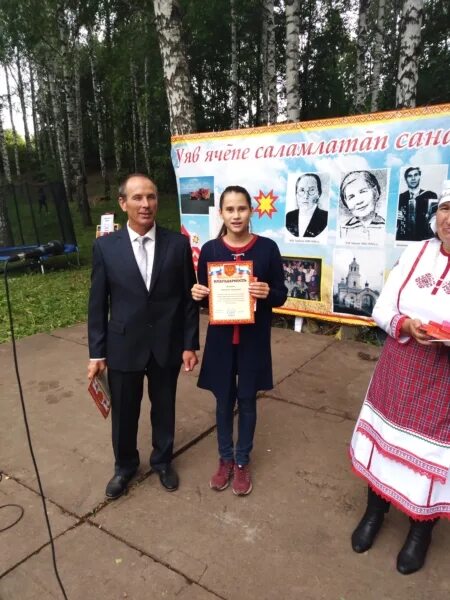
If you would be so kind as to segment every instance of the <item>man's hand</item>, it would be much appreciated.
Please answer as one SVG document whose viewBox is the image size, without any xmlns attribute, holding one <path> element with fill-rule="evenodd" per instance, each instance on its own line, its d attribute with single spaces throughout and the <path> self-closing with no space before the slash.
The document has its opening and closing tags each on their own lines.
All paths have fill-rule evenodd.
<svg viewBox="0 0 450 600">
<path fill-rule="evenodd" d="M 183 353 L 182 358 L 184 366 L 184 371 L 188 372 L 192 371 L 199 361 L 195 351 L 185 350 Z"/>
<path fill-rule="evenodd" d="M 90 360 L 88 364 L 88 380 L 92 380 L 93 377 L 97 375 L 101 375 L 105 370 L 107 366 L 106 360 L 101 359 L 103 360 Z"/>
<path fill-rule="evenodd" d="M 401 332 L 405 335 L 412 337 L 420 344 L 425 345 L 431 345 L 432 342 L 430 341 L 432 338 L 419 328 L 422 326 L 422 322 L 418 319 L 407 318 L 404 322 L 401 327 Z"/>
</svg>

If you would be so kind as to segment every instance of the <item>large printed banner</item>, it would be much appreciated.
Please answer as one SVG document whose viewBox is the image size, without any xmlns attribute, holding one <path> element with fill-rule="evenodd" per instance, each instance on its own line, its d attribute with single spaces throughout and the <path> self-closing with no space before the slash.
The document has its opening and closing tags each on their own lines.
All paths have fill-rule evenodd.
<svg viewBox="0 0 450 600">
<path fill-rule="evenodd" d="M 449 177 L 450 149 L 450 104 L 431 107 L 334 119 L 215 133 L 174 136 L 172 140 L 172 158 L 177 178 L 182 230 L 190 238 L 195 261 L 203 243 L 217 235 L 221 224 L 218 208 L 220 193 L 227 185 L 240 185 L 248 189 L 254 201 L 253 232 L 276 240 L 282 254 L 288 298 L 284 306 L 275 312 L 300 316 L 309 316 L 346 323 L 372 324 L 371 314 L 387 274 L 407 244 L 431 237 L 428 222 L 444 180 Z"/>
</svg>

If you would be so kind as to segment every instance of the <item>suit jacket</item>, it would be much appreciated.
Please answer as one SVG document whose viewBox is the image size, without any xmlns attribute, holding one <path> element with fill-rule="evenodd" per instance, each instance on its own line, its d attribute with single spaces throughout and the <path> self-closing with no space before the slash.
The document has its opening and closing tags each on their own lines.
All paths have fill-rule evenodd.
<svg viewBox="0 0 450 600">
<path fill-rule="evenodd" d="M 155 251 L 150 290 L 146 288 L 136 261 L 129 234 L 126 228 L 97 239 L 93 247 L 93 262 L 88 314 L 88 333 L 90 358 L 106 358 L 109 368 L 124 371 L 144 371 L 152 353 L 160 367 L 181 365 L 183 350 L 195 350 L 199 349 L 198 332 L 198 305 L 192 299 L 190 290 L 195 281 L 190 244 L 185 236 L 156 225 Z"/>
<path fill-rule="evenodd" d="M 317 207 L 313 213 L 309 223 L 302 237 L 315 237 L 321 233 L 327 226 L 328 212 Z M 299 210 L 297 209 L 286 213 L 286 227 L 290 233 L 296 237 L 299 237 L 298 222 L 299 214 Z"/>
<path fill-rule="evenodd" d="M 437 200 L 437 195 L 431 191 L 421 190 L 415 199 L 415 227 L 409 227 L 409 203 L 410 195 L 408 190 L 399 195 L 397 230 L 396 240 L 420 241 L 432 237 L 432 232 L 429 227 L 428 216 L 429 200 Z"/>
</svg>

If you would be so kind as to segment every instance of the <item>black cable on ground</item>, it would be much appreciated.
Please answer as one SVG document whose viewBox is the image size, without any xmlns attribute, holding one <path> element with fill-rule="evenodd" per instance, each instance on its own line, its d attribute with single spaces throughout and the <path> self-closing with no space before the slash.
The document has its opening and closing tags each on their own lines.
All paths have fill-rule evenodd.
<svg viewBox="0 0 450 600">
<path fill-rule="evenodd" d="M 27 416 L 18 364 L 12 313 L 7 275 L 8 267 L 8 261 L 5 262 L 4 279 L 6 295 L 7 307 L 9 319 L 11 336 L 15 369 L 19 392 L 24 422 L 27 436 L 28 444 L 34 467 L 39 489 L 41 499 L 51 547 L 52 558 L 55 575 L 62 593 L 65 600 L 69 600 L 68 599 L 57 568 L 55 547 L 44 494 L 36 460 L 33 449 Z"/>
<path fill-rule="evenodd" d="M 20 512 L 19 516 L 17 517 L 15 521 L 5 527 L 4 527 L 0 529 L 0 533 L 6 531 L 11 528 L 15 526 L 22 518 L 24 514 L 24 510 L 22 506 L 17 504 L 5 504 L 0 506 L 0 510 L 6 508 L 11 507 L 18 508 Z"/>
</svg>

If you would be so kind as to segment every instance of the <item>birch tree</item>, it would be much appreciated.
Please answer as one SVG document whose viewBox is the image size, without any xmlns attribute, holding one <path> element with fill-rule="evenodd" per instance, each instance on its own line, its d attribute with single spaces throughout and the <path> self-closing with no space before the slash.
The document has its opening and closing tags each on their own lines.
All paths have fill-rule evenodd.
<svg viewBox="0 0 450 600">
<path fill-rule="evenodd" d="M 3 103 L 1 95 L 0 97 L 0 151 L 2 159 L 3 169 L 5 178 L 8 183 L 12 183 L 11 171 L 5 136 L 4 131 L 2 114 L 3 110 Z"/>
<path fill-rule="evenodd" d="M 187 60 L 181 36 L 181 22 L 180 9 L 177 0 L 152 0 L 156 19 L 156 26 L 163 66 L 165 88 L 169 109 L 171 131 L 174 136 L 192 132 L 196 130 L 194 107 Z"/>
<path fill-rule="evenodd" d="M 88 34 L 88 46 L 92 83 L 94 102 L 94 118 L 97 130 L 98 148 L 99 158 L 101 173 L 104 185 L 104 194 L 106 198 L 110 199 L 110 185 L 106 167 L 105 150 L 104 129 L 103 118 L 101 107 L 100 90 L 97 78 L 94 49 L 94 37 L 91 29 Z"/>
<path fill-rule="evenodd" d="M 83 138 L 83 121 L 82 116 L 80 80 L 80 48 L 78 44 L 76 44 L 74 50 L 73 71 L 74 79 L 73 83 L 74 89 L 75 106 L 76 116 L 76 128 L 77 138 L 78 154 L 80 158 L 81 170 L 84 176 L 86 176 L 86 170 L 84 157 Z"/>
<path fill-rule="evenodd" d="M 30 138 L 26 108 L 25 93 L 22 72 L 21 60 L 18 49 L 17 51 L 16 63 L 17 75 L 17 88 L 19 96 L 21 107 L 22 114 L 23 118 L 24 134 L 27 152 L 30 157 L 32 153 L 31 139 Z"/>
<path fill-rule="evenodd" d="M 145 130 L 145 117 L 141 106 L 136 71 L 136 66 L 132 58 L 130 61 L 130 71 L 132 87 L 133 103 L 135 107 L 136 114 L 136 118 L 142 150 L 146 172 L 150 174 L 150 166 L 148 148 L 146 141 Z"/>
<path fill-rule="evenodd" d="M 49 70 L 49 89 L 53 114 L 56 137 L 59 161 L 65 189 L 68 201 L 72 201 L 72 193 L 70 171 L 67 150 L 67 145 L 64 127 L 64 121 L 62 113 L 60 99 L 56 83 L 55 68 L 54 64 Z"/>
<path fill-rule="evenodd" d="M 262 41 L 261 45 L 262 55 L 262 101 L 261 110 L 263 123 L 275 123 L 277 118 L 277 100 L 276 77 L 275 50 L 275 33 L 274 10 L 274 0 L 263 0 L 262 12 Z"/>
<path fill-rule="evenodd" d="M 8 216 L 6 201 L 3 192 L 3 190 L 0 186 L 0 246 L 12 246 L 13 242 L 12 233 Z M 0 150 L 5 178 L 10 185 L 12 181 L 9 160 L 4 132 L 2 116 L 3 106 L 2 98 L 0 95 Z"/>
<path fill-rule="evenodd" d="M 68 136 L 68 156 L 70 168 L 70 176 L 76 196 L 79 209 L 81 214 L 83 225 L 91 225 L 92 222 L 86 188 L 86 179 L 81 166 L 81 158 L 79 153 L 78 140 L 75 97 L 75 92 L 73 84 L 73 65 L 71 62 L 71 54 L 69 51 L 69 40 L 73 41 L 75 36 L 73 31 L 68 27 L 65 15 L 65 7 L 63 1 L 58 1 L 56 15 L 59 37 L 59 53 L 61 62 L 63 83 L 65 98 Z"/>
<path fill-rule="evenodd" d="M 414 107 L 416 104 L 416 93 L 418 77 L 418 70 L 419 50 L 421 39 L 421 28 L 423 16 L 423 8 L 424 4 L 423 0 L 404 0 L 400 30 L 400 49 L 396 93 L 396 106 L 400 108 L 407 107 Z"/>
<path fill-rule="evenodd" d="M 232 122 L 231 127 L 236 130 L 239 126 L 239 114 L 238 95 L 239 91 L 238 72 L 238 54 L 237 31 L 237 20 L 235 0 L 230 0 L 231 22 L 231 114 Z"/>
<path fill-rule="evenodd" d="M 268 118 L 268 123 L 271 124 L 276 123 L 278 114 L 277 91 L 277 79 L 275 53 L 276 48 L 275 41 L 274 0 L 265 0 L 265 13 L 267 16 L 267 68 L 268 102 L 267 108 Z"/>
<path fill-rule="evenodd" d="M 366 57 L 368 49 L 368 12 L 371 4 L 371 0 L 359 0 L 358 28 L 357 33 L 356 50 L 357 54 L 356 61 L 356 88 L 354 104 L 356 112 L 362 112 L 365 110 L 366 92 Z"/>
<path fill-rule="evenodd" d="M 373 59 L 372 81 L 371 90 L 371 112 L 376 112 L 378 109 L 378 99 L 380 87 L 380 78 L 383 43 L 384 36 L 385 8 L 386 0 L 378 0 L 377 20 L 375 33 Z"/>
<path fill-rule="evenodd" d="M 35 79 L 33 71 L 34 67 L 30 59 L 28 62 L 30 83 L 31 105 L 31 110 L 33 123 L 34 137 L 34 146 L 38 156 L 38 160 L 41 167 L 43 163 L 42 148 L 39 128 L 38 117 L 38 112 L 36 96 Z"/>
<path fill-rule="evenodd" d="M 299 43 L 300 21 L 300 0 L 285 0 L 286 32 L 286 92 L 287 114 L 287 120 L 291 122 L 298 121 L 300 116 L 300 97 L 299 74 Z"/>
<path fill-rule="evenodd" d="M 9 111 L 11 126 L 12 133 L 13 137 L 13 146 L 14 156 L 16 171 L 16 175 L 19 176 L 21 175 L 19 159 L 18 148 L 18 138 L 14 120 L 13 109 L 9 79 L 8 67 L 4 64 L 4 70 L 7 92 L 7 96 Z"/>
</svg>

